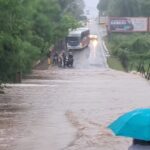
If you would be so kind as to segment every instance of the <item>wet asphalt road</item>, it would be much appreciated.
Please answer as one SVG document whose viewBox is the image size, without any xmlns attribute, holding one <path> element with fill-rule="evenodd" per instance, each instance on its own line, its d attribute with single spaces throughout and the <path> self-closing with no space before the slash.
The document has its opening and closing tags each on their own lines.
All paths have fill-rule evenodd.
<svg viewBox="0 0 150 150">
<path fill-rule="evenodd" d="M 103 45 L 102 37 L 105 33 L 106 35 L 106 30 L 99 27 L 99 26 L 96 21 L 91 21 L 88 25 L 90 29 L 90 33 L 98 36 L 98 40 L 91 40 L 89 47 L 81 51 L 82 50 L 74 51 L 75 61 L 75 68 L 86 69 L 92 69 L 96 68 L 97 69 L 108 68 L 107 64 L 106 55 Z"/>
<path fill-rule="evenodd" d="M 92 34 L 96 32 L 99 36 L 99 42 L 91 42 L 89 48 L 79 51 L 74 52 L 75 60 L 74 68 L 70 68 L 62 69 L 50 66 L 48 70 L 33 70 L 32 78 L 24 80 L 22 84 L 18 85 L 10 85 L 10 88 L 6 88 L 6 95 L 0 95 L 0 150 L 119 150 L 117 149 L 126 150 L 132 140 L 113 136 L 111 132 L 107 128 L 107 126 L 110 122 L 123 113 L 137 107 L 150 107 L 150 87 L 149 83 L 137 74 L 129 74 L 112 70 L 108 68 L 106 61 L 105 53 L 102 47 L 102 41 L 101 36 L 104 30 L 99 28 L 97 24 L 92 22 L 90 26 Z"/>
</svg>

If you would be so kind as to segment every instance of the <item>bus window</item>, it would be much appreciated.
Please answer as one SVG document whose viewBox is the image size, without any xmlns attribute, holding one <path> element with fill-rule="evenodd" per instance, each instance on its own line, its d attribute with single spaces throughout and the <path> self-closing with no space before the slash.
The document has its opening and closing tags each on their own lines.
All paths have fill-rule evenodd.
<svg viewBox="0 0 150 150">
<path fill-rule="evenodd" d="M 67 41 L 79 41 L 79 37 L 67 37 Z"/>
</svg>

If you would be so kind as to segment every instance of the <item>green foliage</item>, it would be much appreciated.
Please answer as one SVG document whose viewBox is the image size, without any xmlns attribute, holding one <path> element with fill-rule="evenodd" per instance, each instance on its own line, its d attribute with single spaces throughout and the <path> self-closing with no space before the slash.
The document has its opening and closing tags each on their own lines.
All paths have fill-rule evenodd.
<svg viewBox="0 0 150 150">
<path fill-rule="evenodd" d="M 149 12 L 150 6 L 150 1 L 146 0 L 117 0 L 113 1 L 115 0 L 100 0 L 100 1 L 97 7 L 100 12 L 100 14 L 101 14 L 105 13 L 103 14 L 110 16 L 130 17 L 145 16 L 150 16 L 150 10 Z"/>
<path fill-rule="evenodd" d="M 108 9 L 109 3 L 110 0 L 100 0 L 97 6 L 98 9 L 104 12 L 105 11 Z"/>
<path fill-rule="evenodd" d="M 68 0 L 59 0 L 59 3 L 61 7 L 62 12 L 65 13 L 67 12 L 68 13 L 72 16 L 73 16 L 78 20 L 83 13 L 83 12 L 85 5 L 83 0 L 70 0 L 72 1 Z"/>
<path fill-rule="evenodd" d="M 142 16 L 144 16 L 149 17 L 150 15 L 150 10 L 149 12 L 150 8 L 150 1 L 148 0 L 144 0 L 140 1 L 142 0 L 137 0 L 139 4 L 140 14 Z"/>
<path fill-rule="evenodd" d="M 107 60 L 107 62 L 110 68 L 117 70 L 124 71 L 124 68 L 121 63 L 119 59 L 118 61 L 118 58 L 110 56 Z"/>
<path fill-rule="evenodd" d="M 111 51 L 112 55 L 117 56 L 120 60 L 122 64 L 125 68 L 128 68 L 128 64 L 130 64 L 130 61 L 135 60 L 141 60 L 141 59 L 145 61 L 150 61 L 150 35 L 148 34 L 129 34 L 125 35 L 117 34 L 112 34 L 110 39 L 109 44 Z"/>
<path fill-rule="evenodd" d="M 77 22 L 75 18 L 78 18 L 82 13 L 81 5 L 84 5 L 83 1 L 76 0 L 72 1 L 66 0 L 31 0 L 33 1 L 27 0 L 0 0 L 0 11 L 1 9 L 0 18 L 0 23 L 1 21 L 0 28 L 0 81 L 10 82 L 14 81 L 15 76 L 18 71 L 23 73 L 27 73 L 31 70 L 33 62 L 38 59 L 46 53 L 49 47 L 66 36 L 68 32 L 68 29 L 72 28 L 76 28 L 78 26 Z M 82 4 L 78 5 L 77 3 Z"/>
</svg>

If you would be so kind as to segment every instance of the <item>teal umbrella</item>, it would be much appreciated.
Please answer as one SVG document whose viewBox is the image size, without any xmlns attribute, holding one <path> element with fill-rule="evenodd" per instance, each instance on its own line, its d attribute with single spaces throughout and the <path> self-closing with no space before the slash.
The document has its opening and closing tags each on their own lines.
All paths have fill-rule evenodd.
<svg viewBox="0 0 150 150">
<path fill-rule="evenodd" d="M 116 120 L 108 126 L 115 134 L 115 135 L 119 136 L 132 137 L 132 138 L 141 140 L 150 141 L 150 108 L 146 108 L 142 109 L 137 109 L 130 112 L 126 113 L 125 114 L 121 116 Z"/>
</svg>

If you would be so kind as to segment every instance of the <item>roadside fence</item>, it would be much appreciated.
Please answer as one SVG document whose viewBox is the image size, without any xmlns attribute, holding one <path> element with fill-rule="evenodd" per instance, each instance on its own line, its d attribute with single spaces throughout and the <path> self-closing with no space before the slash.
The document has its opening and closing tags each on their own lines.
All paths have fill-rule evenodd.
<svg viewBox="0 0 150 150">
<path fill-rule="evenodd" d="M 141 63 L 134 65 L 136 64 L 131 64 L 130 69 L 131 70 L 135 69 L 136 67 L 136 71 L 141 73 L 143 77 L 144 77 L 148 80 L 150 80 L 150 62 L 148 66 L 146 65 L 145 65 L 144 61 L 139 62 Z"/>
</svg>

